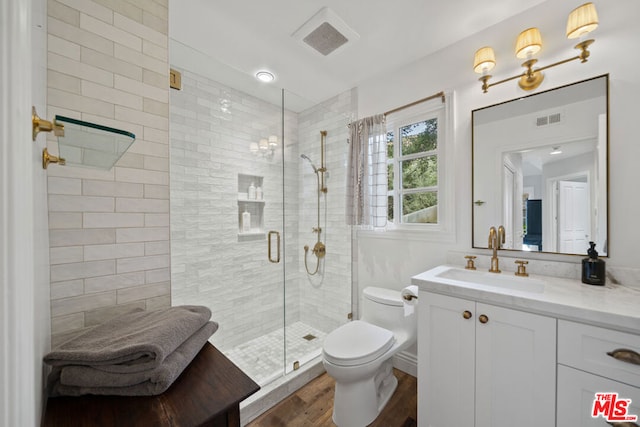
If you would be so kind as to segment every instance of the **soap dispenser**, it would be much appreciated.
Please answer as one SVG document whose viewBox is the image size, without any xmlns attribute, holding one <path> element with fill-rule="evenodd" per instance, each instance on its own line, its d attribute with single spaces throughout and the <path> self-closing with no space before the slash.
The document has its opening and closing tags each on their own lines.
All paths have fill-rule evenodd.
<svg viewBox="0 0 640 427">
<path fill-rule="evenodd" d="M 587 252 L 589 258 L 584 258 L 582 261 L 582 282 L 591 285 L 598 285 L 602 286 L 605 285 L 605 261 L 598 258 L 598 253 L 595 248 L 595 242 L 589 242 L 590 246 Z"/>
</svg>

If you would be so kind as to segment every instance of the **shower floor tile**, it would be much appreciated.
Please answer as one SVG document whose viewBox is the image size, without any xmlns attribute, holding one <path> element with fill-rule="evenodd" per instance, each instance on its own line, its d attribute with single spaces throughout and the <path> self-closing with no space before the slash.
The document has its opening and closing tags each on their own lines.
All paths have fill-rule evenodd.
<svg viewBox="0 0 640 427">
<path fill-rule="evenodd" d="M 222 352 L 257 383 L 262 386 L 283 375 L 284 346 L 283 344 L 284 336 L 282 328 Z M 287 349 L 286 373 L 293 369 L 293 363 L 299 360 L 300 366 L 320 354 L 325 333 L 301 322 L 297 322 L 286 327 Z M 316 338 L 309 339 L 312 335 Z"/>
</svg>

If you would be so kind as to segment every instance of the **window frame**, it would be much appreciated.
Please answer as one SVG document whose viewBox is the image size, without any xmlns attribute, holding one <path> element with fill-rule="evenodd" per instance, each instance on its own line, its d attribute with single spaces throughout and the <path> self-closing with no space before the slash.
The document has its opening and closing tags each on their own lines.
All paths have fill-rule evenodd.
<svg viewBox="0 0 640 427">
<path fill-rule="evenodd" d="M 387 191 L 387 195 L 393 197 L 393 205 L 394 219 L 388 223 L 397 226 L 434 226 L 438 224 L 440 220 L 440 207 L 438 203 L 438 223 L 406 223 L 402 222 L 402 208 L 404 195 L 425 193 L 426 192 L 434 192 L 439 195 L 441 178 L 440 173 L 440 160 L 443 149 L 441 145 L 444 133 L 440 127 L 445 121 L 443 108 L 437 108 L 410 116 L 405 116 L 399 120 L 389 121 L 387 124 L 388 133 L 393 126 L 394 138 L 393 158 L 387 158 L 387 165 L 392 164 L 393 170 L 393 189 Z M 425 121 L 428 121 L 435 118 L 438 122 L 437 135 L 437 146 L 435 150 L 421 152 L 404 155 L 401 154 L 402 148 L 400 130 L 404 127 Z M 404 188 L 403 183 L 403 173 L 402 166 L 403 162 L 424 158 L 432 157 L 436 156 L 438 173 L 436 185 L 427 187 Z"/>
<path fill-rule="evenodd" d="M 445 95 L 446 102 L 442 103 L 440 98 L 394 113 L 386 118 L 387 122 L 387 131 L 394 131 L 394 158 L 387 160 L 387 164 L 393 164 L 393 190 L 388 190 L 388 195 L 393 195 L 394 205 L 394 222 L 387 221 L 387 225 L 382 229 L 374 230 L 359 230 L 359 234 L 372 237 L 409 240 L 422 240 L 453 243 L 456 239 L 455 232 L 455 210 L 454 206 L 455 194 L 455 168 L 453 164 L 455 149 L 453 135 L 454 122 L 453 115 L 454 93 L 449 91 Z M 438 166 L 438 183 L 437 187 L 438 207 L 438 223 L 401 223 L 397 222 L 400 205 L 399 197 L 414 192 L 419 192 L 432 187 L 421 187 L 417 189 L 401 189 L 401 177 L 402 173 L 399 169 L 400 162 L 416 158 L 427 157 L 426 152 L 399 156 L 400 150 L 398 136 L 398 130 L 403 126 L 427 120 L 434 117 L 438 117 L 438 145 L 436 151 Z"/>
</svg>

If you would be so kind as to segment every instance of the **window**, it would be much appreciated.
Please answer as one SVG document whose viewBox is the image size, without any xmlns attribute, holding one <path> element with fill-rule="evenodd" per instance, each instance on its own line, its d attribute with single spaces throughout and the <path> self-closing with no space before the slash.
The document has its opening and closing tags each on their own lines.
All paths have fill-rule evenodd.
<svg viewBox="0 0 640 427">
<path fill-rule="evenodd" d="M 389 120 L 387 125 L 388 217 L 389 222 L 395 224 L 439 224 L 439 201 L 441 190 L 441 178 L 440 168 L 443 142 L 444 108 L 439 108 L 408 117 Z"/>
</svg>

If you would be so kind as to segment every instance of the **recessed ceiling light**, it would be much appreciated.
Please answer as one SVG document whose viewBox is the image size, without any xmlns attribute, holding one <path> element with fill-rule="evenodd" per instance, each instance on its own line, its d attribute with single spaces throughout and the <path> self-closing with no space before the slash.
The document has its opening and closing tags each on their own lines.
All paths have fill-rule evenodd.
<svg viewBox="0 0 640 427">
<path fill-rule="evenodd" d="M 258 71 L 256 74 L 256 78 L 261 81 L 266 83 L 271 82 L 275 79 L 275 76 L 271 72 L 262 70 L 264 71 Z"/>
</svg>

